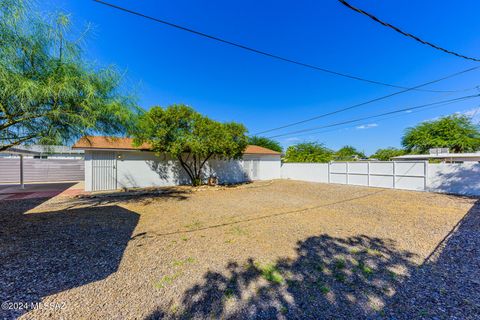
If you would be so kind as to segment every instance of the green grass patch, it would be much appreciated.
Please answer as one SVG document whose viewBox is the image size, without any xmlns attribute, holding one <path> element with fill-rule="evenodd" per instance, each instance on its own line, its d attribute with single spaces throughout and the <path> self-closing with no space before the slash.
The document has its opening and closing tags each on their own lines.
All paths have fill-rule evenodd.
<svg viewBox="0 0 480 320">
<path fill-rule="evenodd" d="M 365 264 L 363 261 L 359 261 L 357 267 L 363 274 L 364 276 L 368 277 L 372 275 L 373 275 L 374 271 L 373 269 L 366 265 Z"/>
<path fill-rule="evenodd" d="M 334 276 L 336 280 L 342 283 L 345 283 L 346 281 L 346 275 L 343 273 L 336 273 Z"/>
<path fill-rule="evenodd" d="M 325 285 L 321 285 L 320 287 L 320 291 L 324 294 L 326 294 L 330 292 L 331 291 L 329 287 Z"/>
<path fill-rule="evenodd" d="M 173 264 L 175 267 L 179 267 L 184 265 L 186 264 L 190 264 L 196 262 L 195 258 L 191 257 L 188 257 L 188 258 L 181 260 L 175 260 L 173 263 Z"/>
<path fill-rule="evenodd" d="M 379 250 L 367 248 L 367 249 L 362 250 L 362 252 L 372 256 L 376 256 L 381 257 L 383 256 L 382 252 L 379 251 Z"/>
<path fill-rule="evenodd" d="M 182 235 L 181 240 L 186 242 L 187 240 L 188 242 L 189 238 L 185 236 L 183 236 Z"/>
<path fill-rule="evenodd" d="M 155 287 L 160 289 L 168 286 L 173 283 L 174 280 L 178 278 L 178 277 L 182 274 L 178 272 L 173 275 L 170 276 L 166 275 L 161 278 L 155 285 Z"/>
<path fill-rule="evenodd" d="M 357 248 L 353 248 L 349 250 L 349 253 L 353 254 L 357 254 L 361 252 L 361 250 Z"/>
<path fill-rule="evenodd" d="M 235 295 L 234 292 L 234 290 L 230 288 L 227 288 L 224 292 L 224 299 L 227 300 L 233 299 Z"/>
<path fill-rule="evenodd" d="M 267 263 L 269 264 L 256 264 L 257 269 L 260 271 L 263 278 L 270 282 L 278 284 L 282 284 L 285 281 L 278 268 L 275 264 L 271 263 Z"/>
<path fill-rule="evenodd" d="M 338 259 L 335 259 L 334 265 L 336 269 L 341 270 L 345 268 L 346 267 L 346 263 L 345 259 L 341 258 L 336 258 Z"/>
</svg>

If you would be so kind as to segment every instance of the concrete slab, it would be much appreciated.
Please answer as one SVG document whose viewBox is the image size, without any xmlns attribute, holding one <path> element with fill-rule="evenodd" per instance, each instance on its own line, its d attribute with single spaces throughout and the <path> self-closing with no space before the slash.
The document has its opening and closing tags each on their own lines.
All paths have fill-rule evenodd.
<svg viewBox="0 0 480 320">
<path fill-rule="evenodd" d="M 71 196 L 84 193 L 84 182 L 60 182 L 58 183 L 32 183 L 26 184 L 24 189 L 20 189 L 20 185 L 16 184 L 0 185 L 0 200 L 18 200 L 22 199 L 45 198 L 50 198 L 58 196 Z"/>
</svg>

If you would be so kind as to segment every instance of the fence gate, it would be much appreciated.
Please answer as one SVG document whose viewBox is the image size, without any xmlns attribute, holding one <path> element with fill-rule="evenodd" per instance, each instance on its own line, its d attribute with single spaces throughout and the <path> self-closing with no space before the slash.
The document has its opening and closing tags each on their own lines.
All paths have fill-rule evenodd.
<svg viewBox="0 0 480 320">
<path fill-rule="evenodd" d="M 115 152 L 109 152 L 106 151 L 102 152 L 92 152 L 92 191 L 114 190 L 117 189 L 117 180 L 116 161 Z"/>
<path fill-rule="evenodd" d="M 355 162 L 332 162 L 329 166 L 329 183 L 335 183 L 376 187 L 413 190 L 417 190 L 422 191 L 426 190 L 427 176 L 427 161 L 370 161 L 366 162 L 360 161 Z"/>
</svg>

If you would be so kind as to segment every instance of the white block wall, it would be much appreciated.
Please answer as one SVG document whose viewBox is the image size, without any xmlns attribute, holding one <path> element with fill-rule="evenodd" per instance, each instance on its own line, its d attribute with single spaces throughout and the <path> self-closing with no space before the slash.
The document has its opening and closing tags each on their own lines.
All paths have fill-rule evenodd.
<svg viewBox="0 0 480 320">
<path fill-rule="evenodd" d="M 397 161 L 394 168 L 394 162 L 349 162 L 347 167 L 347 162 L 335 162 L 330 164 L 324 163 L 286 163 L 282 165 L 281 175 L 282 179 L 289 179 L 314 182 L 345 184 L 410 190 L 414 190 L 467 195 L 475 195 L 480 196 L 480 163 L 448 164 L 431 164 L 421 161 L 405 162 Z M 330 169 L 330 181 L 328 178 Z"/>
<path fill-rule="evenodd" d="M 288 179 L 305 181 L 318 182 L 328 183 L 328 163 L 283 163 L 281 169 L 281 179 Z"/>
<path fill-rule="evenodd" d="M 428 169 L 428 180 L 427 191 L 467 195 L 480 195 L 480 163 L 464 163 L 462 164 L 429 164 Z"/>
</svg>

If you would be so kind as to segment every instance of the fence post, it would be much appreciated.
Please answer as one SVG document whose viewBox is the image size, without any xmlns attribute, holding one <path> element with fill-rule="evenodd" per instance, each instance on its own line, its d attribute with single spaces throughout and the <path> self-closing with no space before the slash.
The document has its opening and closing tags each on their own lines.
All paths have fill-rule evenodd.
<svg viewBox="0 0 480 320">
<path fill-rule="evenodd" d="M 370 186 L 370 161 L 367 161 L 367 186 Z"/>
<path fill-rule="evenodd" d="M 328 165 L 327 170 L 328 168 L 328 182 L 330 185 L 330 168 L 331 162 L 329 162 Z"/>
<path fill-rule="evenodd" d="M 24 158 L 23 154 L 20 154 L 20 187 L 21 189 L 25 189 L 24 182 Z"/>
<path fill-rule="evenodd" d="M 427 191 L 427 185 L 428 169 L 428 160 L 426 161 L 424 161 L 424 191 Z"/>
<path fill-rule="evenodd" d="M 349 182 L 349 162 L 346 162 L 346 183 L 348 186 Z"/>
<path fill-rule="evenodd" d="M 396 186 L 396 163 L 397 162 L 393 161 L 393 187 L 395 190 Z"/>
</svg>

